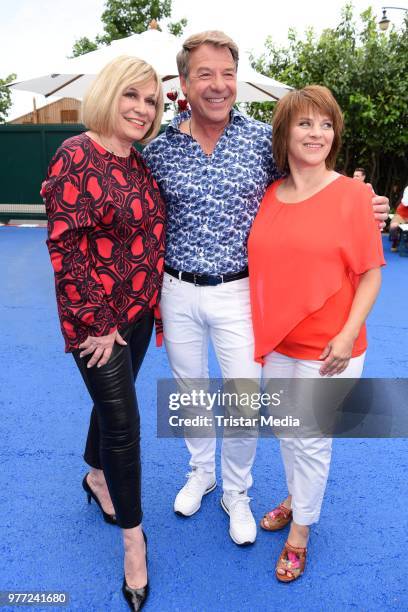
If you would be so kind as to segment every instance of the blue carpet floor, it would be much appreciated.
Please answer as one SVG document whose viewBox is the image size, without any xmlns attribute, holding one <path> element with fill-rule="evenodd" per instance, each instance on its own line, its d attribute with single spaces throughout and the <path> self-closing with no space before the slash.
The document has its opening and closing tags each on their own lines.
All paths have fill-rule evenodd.
<svg viewBox="0 0 408 612">
<path fill-rule="evenodd" d="M 221 486 L 204 499 L 201 511 L 189 519 L 181 519 L 172 512 L 172 500 L 188 469 L 188 457 L 182 440 L 156 439 L 155 378 L 170 376 L 165 351 L 151 345 L 137 384 L 142 417 L 144 526 L 149 538 L 149 565 L 151 596 L 145 610 L 165 612 L 256 612 L 285 610 L 365 612 L 408 609 L 408 583 L 406 573 L 407 537 L 407 439 L 335 440 L 330 478 L 319 524 L 312 529 L 306 575 L 291 585 L 279 584 L 274 577 L 274 565 L 285 539 L 286 531 L 273 534 L 260 532 L 254 547 L 238 548 L 228 536 L 227 517 L 220 507 Z M 1 406 L 0 495 L 0 590 L 68 591 L 71 600 L 66 609 L 84 612 L 123 611 L 127 609 L 120 592 L 122 577 L 122 547 L 119 529 L 103 523 L 95 505 L 88 506 L 80 484 L 85 471 L 82 454 L 91 403 L 70 356 L 64 354 L 54 301 L 53 284 L 43 228 L 4 228 L 0 228 L 0 256 L 2 276 L 0 291 L 1 348 L 0 353 Z M 377 377 L 406 377 L 408 364 L 407 286 L 408 259 L 389 252 L 389 243 L 384 239 L 387 262 L 382 292 L 369 321 L 369 349 L 364 376 Z M 252 506 L 257 520 L 285 495 L 285 483 L 276 440 L 260 440 L 255 468 Z M 213 373 L 217 368 L 212 356 Z"/>
</svg>

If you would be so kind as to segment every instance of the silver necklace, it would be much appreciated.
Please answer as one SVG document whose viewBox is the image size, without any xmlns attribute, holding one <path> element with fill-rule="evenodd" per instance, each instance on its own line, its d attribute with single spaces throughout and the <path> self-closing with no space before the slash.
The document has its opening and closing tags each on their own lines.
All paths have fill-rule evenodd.
<svg viewBox="0 0 408 612">
<path fill-rule="evenodd" d="M 127 155 L 120 154 L 120 155 L 111 149 L 107 147 L 104 141 L 100 135 L 98 133 L 99 140 L 103 147 L 104 148 L 111 154 L 116 156 L 117 157 L 123 157 L 121 158 L 128 157 L 130 154 L 130 150 Z"/>
<path fill-rule="evenodd" d="M 194 139 L 192 132 L 192 118 L 190 118 L 189 123 L 189 133 L 191 137 L 192 138 Z M 223 132 L 229 123 L 229 120 L 223 128 L 222 130 Z"/>
</svg>

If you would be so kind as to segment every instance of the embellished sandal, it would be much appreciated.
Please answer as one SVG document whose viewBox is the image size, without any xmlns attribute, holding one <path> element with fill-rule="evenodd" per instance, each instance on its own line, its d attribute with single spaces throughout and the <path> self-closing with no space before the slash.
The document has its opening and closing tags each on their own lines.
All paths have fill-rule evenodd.
<svg viewBox="0 0 408 612">
<path fill-rule="evenodd" d="M 270 531 L 274 531 L 279 530 L 283 528 L 291 522 L 292 518 L 292 510 L 287 508 L 281 503 L 279 506 L 264 515 L 260 522 L 260 526 L 265 530 Z"/>
<path fill-rule="evenodd" d="M 276 578 L 280 581 L 285 583 L 294 581 L 302 575 L 305 569 L 307 553 L 307 548 L 295 547 L 286 542 L 277 563 L 275 571 Z M 277 573 L 279 569 L 284 570 L 284 574 Z"/>
</svg>

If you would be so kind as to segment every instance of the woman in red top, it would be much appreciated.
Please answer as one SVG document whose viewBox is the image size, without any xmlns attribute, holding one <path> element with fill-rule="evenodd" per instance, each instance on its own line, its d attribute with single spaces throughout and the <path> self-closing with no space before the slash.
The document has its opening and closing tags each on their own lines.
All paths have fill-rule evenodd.
<svg viewBox="0 0 408 612">
<path fill-rule="evenodd" d="M 318 86 L 311 86 L 288 94 L 276 106 L 273 123 L 273 152 L 278 167 L 289 174 L 268 188 L 252 228 L 248 244 L 251 298 L 255 343 L 255 358 L 264 364 L 263 378 L 320 378 L 326 376 L 342 378 L 357 378 L 361 376 L 366 347 L 365 320 L 378 294 L 381 280 L 380 266 L 384 264 L 380 233 L 372 215 L 370 187 L 338 174 L 333 170 L 340 145 L 343 120 L 340 108 L 328 89 Z M 289 495 L 278 507 L 264 516 L 260 526 L 272 532 L 291 523 L 288 539 L 278 561 L 275 575 L 280 581 L 289 582 L 303 574 L 310 525 L 318 520 L 330 465 L 331 439 L 322 437 L 280 439 Z"/>
<path fill-rule="evenodd" d="M 156 183 L 140 155 L 132 146 L 135 141 L 146 143 L 158 134 L 163 112 L 163 97 L 160 78 L 151 66 L 138 58 L 123 56 L 109 63 L 95 79 L 83 101 L 83 120 L 89 131 L 65 141 L 53 156 L 42 191 L 48 216 L 48 246 L 54 271 L 58 310 L 67 353 L 71 351 L 94 404 L 84 457 L 91 469 L 82 482 L 90 503 L 92 497 L 99 506 L 106 522 L 122 527 L 125 547 L 123 593 L 132 610 L 142 608 L 148 592 L 144 534 L 141 527 L 140 436 L 140 421 L 134 382 L 148 347 L 156 314 L 157 334 L 161 334 L 158 306 L 164 259 L 164 206 Z"/>
</svg>

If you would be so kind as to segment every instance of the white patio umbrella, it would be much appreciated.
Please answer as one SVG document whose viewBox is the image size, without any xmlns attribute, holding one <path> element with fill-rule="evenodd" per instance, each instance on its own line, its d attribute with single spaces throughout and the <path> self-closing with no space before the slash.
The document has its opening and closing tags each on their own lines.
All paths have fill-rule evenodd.
<svg viewBox="0 0 408 612">
<path fill-rule="evenodd" d="M 110 61 L 121 55 L 129 55 L 139 57 L 152 64 L 162 78 L 164 93 L 180 87 L 176 62 L 176 55 L 181 47 L 181 40 L 172 35 L 154 29 L 150 29 L 142 33 L 114 41 L 109 45 L 75 58 L 67 60 L 55 68 L 51 74 L 20 81 L 13 82 L 10 87 L 15 90 L 22 90 L 49 96 L 71 97 L 81 99 L 98 72 Z M 250 67 L 248 57 L 244 54 L 239 63 L 238 76 L 238 102 L 265 101 L 277 100 L 284 96 L 291 88 L 273 79 L 258 73 Z"/>
</svg>

